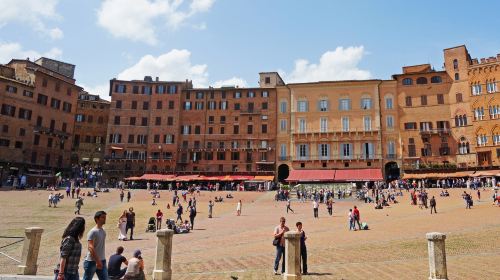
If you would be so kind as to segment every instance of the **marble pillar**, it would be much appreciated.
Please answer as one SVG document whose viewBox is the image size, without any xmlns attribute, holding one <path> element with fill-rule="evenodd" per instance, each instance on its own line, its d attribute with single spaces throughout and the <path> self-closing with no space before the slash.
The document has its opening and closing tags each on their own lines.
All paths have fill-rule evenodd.
<svg viewBox="0 0 500 280">
<path fill-rule="evenodd" d="M 301 277 L 300 264 L 300 233 L 296 231 L 290 231 L 285 233 L 284 238 L 285 236 L 285 272 L 283 275 L 283 280 L 298 280 L 302 279 Z"/>
<path fill-rule="evenodd" d="M 430 272 L 429 276 L 429 280 L 448 280 L 447 273 L 446 259 L 445 244 L 446 234 L 436 232 L 426 233 L 426 237 L 428 241 L 429 267 Z"/>
<path fill-rule="evenodd" d="M 172 252 L 172 239 L 174 234 L 173 230 L 166 229 L 156 231 L 157 241 L 156 253 L 155 262 L 155 266 L 153 271 L 152 280 L 171 280 L 172 278 L 171 262 Z"/>
<path fill-rule="evenodd" d="M 18 274 L 23 275 L 36 275 L 38 266 L 37 263 L 38 256 L 43 229 L 38 227 L 31 227 L 25 229 L 25 233 L 26 237 L 24 241 L 22 253 L 21 263 L 18 267 Z"/>
</svg>

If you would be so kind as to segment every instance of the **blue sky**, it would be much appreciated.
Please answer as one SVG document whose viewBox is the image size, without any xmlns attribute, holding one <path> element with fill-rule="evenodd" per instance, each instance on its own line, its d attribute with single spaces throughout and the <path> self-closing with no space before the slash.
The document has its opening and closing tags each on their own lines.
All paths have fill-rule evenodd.
<svg viewBox="0 0 500 280">
<path fill-rule="evenodd" d="M 493 1 L 336 1 L 193 0 L 0 0 L 0 63 L 6 63 L 12 58 L 48 56 L 75 64 L 77 83 L 109 100 L 107 88 L 110 78 L 142 79 L 144 75 L 158 76 L 163 80 L 176 80 L 193 79 L 195 86 L 224 85 L 257 86 L 258 71 L 279 71 L 287 83 L 324 80 L 377 78 L 388 79 L 405 65 L 430 63 L 438 70 L 442 65 L 442 49 L 462 44 L 466 44 L 473 57 L 493 56 L 500 52 L 500 18 L 493 12 L 500 10 L 500 3 Z"/>
</svg>

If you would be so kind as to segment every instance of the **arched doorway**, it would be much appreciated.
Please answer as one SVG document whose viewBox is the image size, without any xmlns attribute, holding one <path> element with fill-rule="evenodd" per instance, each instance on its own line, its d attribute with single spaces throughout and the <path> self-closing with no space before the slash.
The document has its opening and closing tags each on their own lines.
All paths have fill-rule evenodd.
<svg viewBox="0 0 500 280">
<path fill-rule="evenodd" d="M 288 178 L 289 174 L 289 166 L 285 164 L 281 164 L 278 168 L 278 181 L 281 182 Z"/>
<path fill-rule="evenodd" d="M 395 162 L 390 162 L 385 165 L 385 173 L 386 179 L 387 181 L 391 181 L 399 178 L 400 174 L 400 170 L 397 163 Z"/>
</svg>

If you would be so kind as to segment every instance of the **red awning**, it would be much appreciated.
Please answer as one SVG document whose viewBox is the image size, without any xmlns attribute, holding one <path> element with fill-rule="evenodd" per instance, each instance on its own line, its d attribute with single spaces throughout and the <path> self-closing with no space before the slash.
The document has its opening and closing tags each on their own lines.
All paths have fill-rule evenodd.
<svg viewBox="0 0 500 280">
<path fill-rule="evenodd" d="M 383 178 L 382 173 L 380 169 L 340 169 L 336 171 L 335 176 L 335 181 L 376 181 L 383 180 Z"/>
<path fill-rule="evenodd" d="M 326 181 L 334 181 L 335 174 L 336 170 L 292 170 L 291 169 L 289 177 L 285 181 L 292 182 L 305 182 Z"/>
<path fill-rule="evenodd" d="M 175 179 L 175 181 L 184 181 L 182 182 L 194 181 L 198 180 L 200 176 L 198 175 L 184 175 L 180 176 L 177 176 Z"/>
<path fill-rule="evenodd" d="M 140 180 L 144 180 L 159 181 L 168 181 L 175 177 L 175 175 L 167 174 L 145 174 L 140 177 Z"/>
</svg>

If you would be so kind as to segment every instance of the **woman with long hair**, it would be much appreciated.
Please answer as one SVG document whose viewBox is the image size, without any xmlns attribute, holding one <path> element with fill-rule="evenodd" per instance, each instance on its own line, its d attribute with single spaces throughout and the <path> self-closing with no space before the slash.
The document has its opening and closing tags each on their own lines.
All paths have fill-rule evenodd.
<svg viewBox="0 0 500 280">
<path fill-rule="evenodd" d="M 118 239 L 121 240 L 126 241 L 127 239 L 126 230 L 127 218 L 126 216 L 127 212 L 125 209 L 122 214 L 119 218 L 118 222 L 119 234 Z"/>
<path fill-rule="evenodd" d="M 81 254 L 82 246 L 80 242 L 85 230 L 85 222 L 84 218 L 80 217 L 75 217 L 70 223 L 65 230 L 63 234 L 60 249 L 60 260 L 58 266 L 56 280 L 79 280 L 79 275 L 78 270 Z"/>
</svg>

